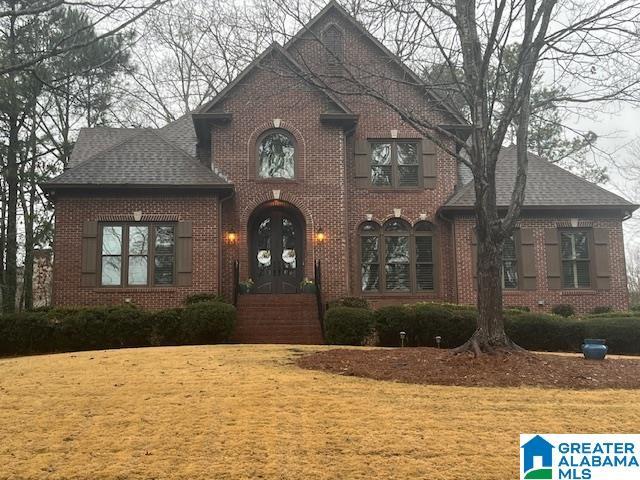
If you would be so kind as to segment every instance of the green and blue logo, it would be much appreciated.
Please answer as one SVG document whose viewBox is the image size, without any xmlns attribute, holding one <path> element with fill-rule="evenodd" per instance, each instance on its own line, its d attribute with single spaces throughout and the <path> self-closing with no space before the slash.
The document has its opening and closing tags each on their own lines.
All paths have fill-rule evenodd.
<svg viewBox="0 0 640 480">
<path fill-rule="evenodd" d="M 554 445 L 549 442 L 539 435 L 536 435 L 521 446 L 522 451 L 521 456 L 521 478 L 527 480 L 533 479 L 544 480 L 553 480 L 553 453 Z"/>
</svg>

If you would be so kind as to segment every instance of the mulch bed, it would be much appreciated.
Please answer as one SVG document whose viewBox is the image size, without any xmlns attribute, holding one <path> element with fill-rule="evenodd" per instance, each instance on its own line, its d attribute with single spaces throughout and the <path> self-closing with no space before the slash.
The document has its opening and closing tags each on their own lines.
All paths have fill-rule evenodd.
<svg viewBox="0 0 640 480">
<path fill-rule="evenodd" d="M 640 359 L 609 358 L 602 361 L 588 361 L 580 356 L 528 353 L 501 353 L 474 358 L 472 354 L 453 355 L 450 351 L 431 348 L 406 348 L 402 349 L 336 349 L 322 351 L 299 357 L 297 361 L 299 366 L 306 369 L 319 370 L 336 374 L 407 383 L 439 385 L 489 387 L 512 387 L 525 386 L 574 389 L 640 389 Z"/>
</svg>

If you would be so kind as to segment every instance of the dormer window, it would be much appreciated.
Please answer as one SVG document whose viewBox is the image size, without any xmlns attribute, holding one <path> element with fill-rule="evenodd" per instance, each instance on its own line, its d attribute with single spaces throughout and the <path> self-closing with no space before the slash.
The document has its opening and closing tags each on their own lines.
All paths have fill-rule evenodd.
<svg viewBox="0 0 640 480">
<path fill-rule="evenodd" d="M 258 140 L 257 157 L 257 164 L 258 177 L 262 179 L 295 179 L 295 141 L 290 133 L 284 130 L 272 130 L 262 135 Z"/>
</svg>

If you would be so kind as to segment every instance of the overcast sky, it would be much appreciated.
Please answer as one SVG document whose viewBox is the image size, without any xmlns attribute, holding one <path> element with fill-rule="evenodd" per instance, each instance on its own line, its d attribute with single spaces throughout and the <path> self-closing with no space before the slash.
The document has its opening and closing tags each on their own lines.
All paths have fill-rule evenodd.
<svg viewBox="0 0 640 480">
<path fill-rule="evenodd" d="M 600 136 L 598 146 L 607 152 L 613 153 L 614 160 L 621 163 L 632 161 L 640 164 L 640 159 L 632 159 L 627 149 L 627 145 L 636 138 L 640 137 L 640 107 L 634 107 L 627 105 L 612 113 L 601 113 L 594 119 L 582 118 L 576 122 L 581 130 L 592 130 Z M 625 178 L 624 171 L 620 169 L 618 165 L 607 165 L 610 181 L 602 186 L 618 194 L 631 201 L 640 203 L 640 178 L 635 181 Z M 628 248 L 633 246 L 640 247 L 640 210 L 634 214 L 634 218 L 625 222 L 625 241 Z"/>
</svg>

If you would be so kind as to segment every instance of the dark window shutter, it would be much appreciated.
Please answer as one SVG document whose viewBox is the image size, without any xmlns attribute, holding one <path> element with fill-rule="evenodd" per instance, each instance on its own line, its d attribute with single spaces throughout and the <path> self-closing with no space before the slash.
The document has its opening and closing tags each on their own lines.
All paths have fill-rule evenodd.
<svg viewBox="0 0 640 480">
<path fill-rule="evenodd" d="M 519 260 L 521 264 L 521 277 L 520 288 L 524 290 L 536 290 L 536 271 L 535 250 L 533 229 L 523 228 L 519 230 L 520 248 L 520 253 Z"/>
<path fill-rule="evenodd" d="M 474 288 L 477 288 L 477 267 L 478 255 L 477 240 L 477 236 L 474 228 L 471 235 L 471 242 L 472 272 L 473 282 Z"/>
<path fill-rule="evenodd" d="M 436 154 L 435 144 L 431 140 L 424 138 L 422 141 L 422 165 L 424 181 L 424 187 L 431 189 L 435 188 L 437 175 Z"/>
<path fill-rule="evenodd" d="M 594 242 L 595 272 L 596 279 L 595 286 L 596 288 L 605 290 L 610 289 L 610 276 L 611 278 L 610 267 L 609 238 L 609 229 L 603 228 L 594 228 L 593 231 Z"/>
<path fill-rule="evenodd" d="M 176 265 L 177 275 L 177 286 L 190 286 L 192 283 L 192 253 L 193 247 L 192 236 L 193 222 L 189 220 L 187 221 L 180 221 L 177 225 Z"/>
<path fill-rule="evenodd" d="M 355 178 L 357 187 L 365 188 L 369 186 L 370 184 L 371 167 L 369 141 L 356 141 L 354 146 L 355 168 Z"/>
<path fill-rule="evenodd" d="M 548 287 L 548 289 L 561 289 L 561 265 L 559 245 L 558 234 L 557 228 L 547 228 L 545 231 L 545 250 Z"/>
<path fill-rule="evenodd" d="M 81 286 L 86 287 L 97 286 L 98 244 L 97 246 L 98 224 L 94 221 L 87 221 L 83 223 L 82 242 L 82 256 L 81 260 L 82 264 L 81 269 Z"/>
</svg>

